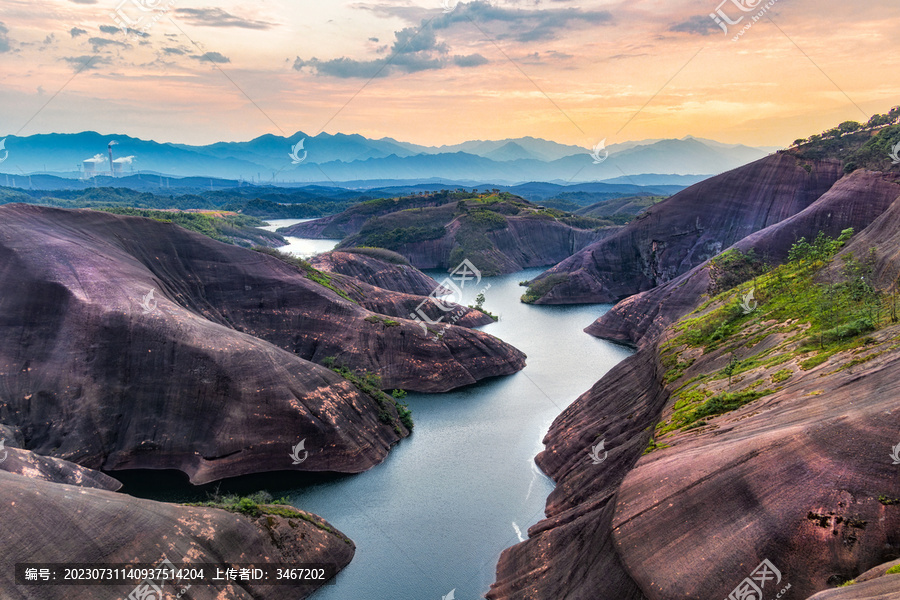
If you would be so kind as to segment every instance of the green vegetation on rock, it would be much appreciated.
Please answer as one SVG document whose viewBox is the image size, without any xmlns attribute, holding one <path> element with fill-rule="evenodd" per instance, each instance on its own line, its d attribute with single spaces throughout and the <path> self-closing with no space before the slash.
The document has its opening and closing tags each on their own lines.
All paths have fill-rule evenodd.
<svg viewBox="0 0 900 600">
<path fill-rule="evenodd" d="M 861 259 L 845 253 L 836 266 L 833 259 L 854 233 L 848 229 L 835 239 L 820 233 L 812 242 L 801 238 L 792 246 L 787 263 L 774 267 L 764 264 L 752 254 L 727 253 L 712 263 L 711 272 L 711 299 L 671 327 L 675 335 L 660 346 L 664 383 L 675 386 L 671 414 L 657 425 L 656 436 L 703 427 L 710 418 L 731 412 L 778 390 L 764 385 L 764 380 L 779 384 L 791 378 L 797 371 L 814 369 L 838 353 L 863 353 L 846 362 L 859 364 L 885 351 L 868 347 L 875 342 L 868 334 L 897 321 L 897 294 L 885 294 L 874 286 L 874 254 L 870 253 Z M 686 372 L 700 356 L 708 356 L 720 365 L 718 371 L 693 375 L 689 381 L 681 382 Z M 794 368 L 779 365 L 794 363 Z"/>
<path fill-rule="evenodd" d="M 96 209 L 114 214 L 149 218 L 160 222 L 173 223 L 181 227 L 207 236 L 213 239 L 246 247 L 254 245 L 285 245 L 285 240 L 281 235 L 257 229 L 266 224 L 261 220 L 252 216 L 216 211 L 193 211 L 187 212 L 173 210 L 169 211 L 114 207 Z"/>
<path fill-rule="evenodd" d="M 521 298 L 522 303 L 532 304 L 550 292 L 555 286 L 565 283 L 569 280 L 569 275 L 565 273 L 553 273 L 530 284 L 526 292 Z"/>
<path fill-rule="evenodd" d="M 319 270 L 313 267 L 309 262 L 271 248 L 263 247 L 252 247 L 254 251 L 271 256 L 293 267 L 308 279 L 334 292 L 346 300 L 356 303 L 345 291 L 337 287 L 333 283 L 333 275 Z"/>
<path fill-rule="evenodd" d="M 847 121 L 822 133 L 803 139 L 796 140 L 791 148 L 784 151 L 801 159 L 816 160 L 835 158 L 843 160 L 845 173 L 861 168 L 883 171 L 890 171 L 893 166 L 890 154 L 894 146 L 900 142 L 900 106 L 891 109 L 887 114 L 875 114 L 864 124 L 853 121 Z M 807 164 L 800 162 L 801 166 L 810 167 Z"/>
<path fill-rule="evenodd" d="M 361 391 L 369 396 L 375 401 L 379 408 L 378 419 L 385 424 L 393 424 L 394 432 L 398 435 L 403 434 L 397 422 L 398 420 L 408 431 L 412 431 L 414 425 L 411 412 L 407 404 L 400 401 L 406 396 L 405 391 L 397 390 L 390 396 L 381 389 L 381 379 L 378 375 L 365 371 L 357 373 L 345 366 L 334 367 L 335 359 L 330 356 L 321 362 L 350 382 Z M 396 413 L 396 417 L 390 412 L 392 407 Z"/>
</svg>

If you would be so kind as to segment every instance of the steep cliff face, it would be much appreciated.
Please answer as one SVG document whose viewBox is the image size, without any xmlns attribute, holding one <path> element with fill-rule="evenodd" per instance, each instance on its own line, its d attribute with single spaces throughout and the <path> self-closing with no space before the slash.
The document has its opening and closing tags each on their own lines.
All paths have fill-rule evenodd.
<svg viewBox="0 0 900 600">
<path fill-rule="evenodd" d="M 205 563 L 218 566 L 228 563 L 328 563 L 340 570 L 350 563 L 356 549 L 352 542 L 320 517 L 285 507 L 260 506 L 261 516 L 253 518 L 214 508 L 189 507 L 144 500 L 104 490 L 93 484 L 107 476 L 58 460 L 54 475 L 0 471 L 0 504 L 4 505 L 5 526 L 0 529 L 0 544 L 5 549 L 0 564 L 0 594 L 4 599 L 93 600 L 98 597 L 125 598 L 134 590 L 135 584 L 103 586 L 101 594 L 96 586 L 15 586 L 15 563 L 111 563 L 119 565 L 138 563 L 158 564 L 164 556 L 173 563 Z M 283 600 L 309 597 L 319 586 L 259 585 L 242 582 L 226 584 L 193 585 L 186 597 L 201 599 Z M 16 459 L 23 463 L 40 464 L 48 459 L 18 450 Z M 162 588 L 174 597 L 181 587 L 170 583 Z M 83 484 L 73 481 L 72 474 L 83 474 Z"/>
<path fill-rule="evenodd" d="M 408 319 L 390 323 L 275 258 L 214 241 L 156 221 L 84 211 L 68 211 L 13 204 L 0 209 L 0 362 L 6 375 L 0 394 L 0 421 L 21 431 L 24 448 L 106 470 L 137 468 L 182 470 L 197 484 L 249 473 L 286 469 L 359 472 L 383 461 L 390 447 L 409 433 L 394 406 L 357 389 L 349 380 L 310 361 L 336 357 L 336 363 L 381 374 L 384 386 L 430 391 L 443 390 L 521 369 L 525 355 L 489 335 L 451 325 L 439 339 Z M 304 438 L 309 456 L 300 466 L 291 465 L 290 449 Z"/>
<path fill-rule="evenodd" d="M 527 268 L 554 264 L 591 243 L 609 236 L 619 228 L 606 221 L 567 213 L 535 205 L 511 194 L 454 192 L 433 195 L 371 201 L 352 208 L 340 214 L 295 226 L 283 232 L 289 235 L 315 237 L 331 231 L 345 235 L 338 249 L 351 251 L 359 247 L 385 249 L 399 253 L 417 268 L 453 270 L 466 258 L 485 275 L 511 273 Z M 369 283 L 378 284 L 373 270 L 362 267 L 337 266 L 339 259 L 333 267 L 346 274 L 358 274 Z M 324 258 L 322 264 L 327 265 L 331 259 Z"/>
<path fill-rule="evenodd" d="M 427 296 L 440 287 L 437 281 L 408 264 L 391 263 L 373 256 L 361 254 L 362 250 L 347 252 L 336 251 L 320 254 L 311 259 L 310 263 L 319 270 L 350 276 L 376 287 L 397 292 L 421 296 Z"/>
<path fill-rule="evenodd" d="M 400 198 L 386 198 L 367 201 L 337 214 L 279 229 L 278 233 L 288 236 L 307 238 L 330 239 L 342 239 L 348 236 L 358 233 L 366 221 L 374 217 L 388 214 L 395 211 L 419 208 L 440 206 L 453 201 L 448 193 L 438 193 L 422 196 L 411 196 Z"/>
<path fill-rule="evenodd" d="M 784 261 L 792 244 L 801 238 L 813 239 L 820 231 L 834 237 L 848 226 L 858 232 L 870 227 L 866 234 L 851 242 L 858 256 L 869 251 L 859 246 L 865 242 L 884 249 L 897 247 L 892 225 L 898 222 L 894 202 L 900 195 L 900 183 L 891 175 L 873 171 L 859 170 L 844 177 L 806 209 L 776 224 L 754 233 L 737 242 L 733 247 L 742 251 L 754 250 L 757 255 L 775 263 Z M 623 300 L 584 331 L 591 335 L 633 345 L 653 339 L 672 323 L 694 309 L 709 287 L 708 262 L 704 263 L 659 286 Z M 885 273 L 888 266 L 896 264 L 898 256 L 884 256 L 878 272 Z"/>
<path fill-rule="evenodd" d="M 552 304 L 615 302 L 669 281 L 697 266 L 748 235 L 781 221 L 805 209 L 826 192 L 842 176 L 842 164 L 838 160 L 801 161 L 786 154 L 776 154 L 751 164 L 699 183 L 652 207 L 620 231 L 586 247 L 536 279 L 536 284 L 555 275 L 555 285 L 544 287 L 536 304 Z"/>
<path fill-rule="evenodd" d="M 897 189 L 862 171 L 843 183 L 849 205 L 841 206 L 838 190 L 805 218 L 752 237 L 777 249 L 831 227 L 840 231 L 850 223 L 824 220 L 828 207 L 844 210 L 840 219 L 862 221 L 881 211 L 824 269 L 818 259 L 767 275 L 756 282 L 759 305 L 743 310 L 748 283 L 706 304 L 699 298 L 705 275 L 684 276 L 677 285 L 656 296 L 660 314 L 676 320 L 680 313 L 700 309 L 658 334 L 658 322 L 646 327 L 633 304 L 628 315 L 640 333 L 619 329 L 642 347 L 577 400 L 554 422 L 536 462 L 558 483 L 547 502 L 547 519 L 529 530 L 529 540 L 504 552 L 489 598 L 646 598 L 651 600 L 725 598 L 766 559 L 780 572 L 763 586 L 764 597 L 773 597 L 790 584 L 790 597 L 827 599 L 895 597 L 897 586 L 880 566 L 900 558 L 900 490 L 893 450 L 899 442 L 900 326 L 891 320 L 891 296 L 882 297 L 879 311 L 853 295 L 858 276 L 845 273 L 845 257 L 863 258 L 874 246 L 873 272 L 864 276 L 888 292 L 898 273 L 900 199 L 884 210 L 884 203 Z M 604 440 L 600 465 L 588 454 Z M 860 583 L 835 590 L 821 591 L 856 577 Z"/>
<path fill-rule="evenodd" d="M 895 402 L 900 393 L 900 358 L 895 345 L 900 326 L 873 333 L 872 347 L 835 354 L 819 367 L 807 367 L 806 356 L 747 370 L 733 385 L 725 378 L 703 388 L 715 394 L 735 393 L 739 390 L 773 388 L 777 391 L 730 412 L 698 422 L 699 427 L 674 432 L 660 440 L 660 449 L 641 459 L 621 484 L 613 521 L 615 545 L 626 569 L 650 599 L 725 597 L 765 558 L 777 567 L 795 595 L 802 598 L 851 578 L 874 566 L 900 556 L 896 532 L 900 522 L 900 510 L 885 498 L 900 498 L 900 488 L 890 456 L 900 425 Z M 692 378 L 718 372 L 728 363 L 730 350 L 738 353 L 742 359 L 765 355 L 765 350 L 787 338 L 774 326 L 770 334 L 750 349 L 732 345 L 700 356 L 669 388 L 673 391 Z M 677 409 L 669 404 L 662 413 L 663 422 L 670 423 Z"/>
<path fill-rule="evenodd" d="M 548 499 L 545 519 L 528 530 L 529 539 L 504 551 L 499 560 L 496 580 L 487 596 L 490 600 L 562 598 L 577 600 L 642 600 L 644 596 L 640 587 L 624 568 L 612 536 L 612 524 L 618 487 L 640 458 L 651 436 L 651 429 L 668 396 L 660 382 L 661 376 L 655 350 L 649 349 L 637 353 L 621 363 L 565 410 L 554 422 L 544 440 L 545 450 L 535 459 L 541 469 L 557 483 Z M 605 449 L 598 452 L 602 461 L 598 465 L 590 456 L 591 450 L 603 441 Z"/>
</svg>

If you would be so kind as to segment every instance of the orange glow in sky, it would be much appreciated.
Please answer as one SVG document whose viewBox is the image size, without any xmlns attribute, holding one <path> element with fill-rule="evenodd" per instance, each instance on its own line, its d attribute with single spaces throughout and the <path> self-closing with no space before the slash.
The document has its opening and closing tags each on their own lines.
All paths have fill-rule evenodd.
<svg viewBox="0 0 900 600">
<path fill-rule="evenodd" d="M 846 120 L 862 120 L 900 103 L 896 33 L 900 28 L 900 4 L 883 0 L 855 3 L 832 0 L 630 0 L 626 2 L 548 0 L 459 2 L 453 0 L 346 2 L 311 0 L 220 1 L 214 5 L 191 0 L 46 0 L 39 5 L 21 0 L 5 0 L 0 7 L 0 136 L 93 130 L 189 144 L 247 140 L 263 134 L 355 133 L 431 145 L 530 136 L 589 147 L 606 137 L 608 145 L 638 139 L 696 136 L 749 145 L 783 146 Z M 709 15 L 719 10 L 733 22 L 727 34 Z M 733 36 L 752 23 L 736 42 Z"/>
</svg>

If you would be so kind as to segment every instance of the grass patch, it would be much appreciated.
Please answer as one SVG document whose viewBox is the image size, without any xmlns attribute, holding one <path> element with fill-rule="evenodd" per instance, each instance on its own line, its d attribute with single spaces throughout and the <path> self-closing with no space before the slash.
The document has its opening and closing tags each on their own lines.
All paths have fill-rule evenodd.
<svg viewBox="0 0 900 600">
<path fill-rule="evenodd" d="M 364 320 L 370 323 L 376 324 L 380 323 L 387 327 L 395 327 L 400 325 L 400 322 L 395 320 L 389 319 L 381 315 L 372 314 L 364 319 Z"/>
<path fill-rule="evenodd" d="M 896 574 L 900 573 L 900 565 L 895 565 L 886 570 L 885 574 L 887 575 L 892 574 Z"/>
<path fill-rule="evenodd" d="M 804 360 L 799 363 L 800 368 L 805 371 L 810 370 L 826 362 L 830 358 L 831 354 L 827 353 L 819 353 L 819 354 Z"/>
<path fill-rule="evenodd" d="M 395 389 L 393 395 L 389 395 L 381 389 L 381 379 L 378 375 L 364 371 L 357 374 L 344 365 L 331 369 L 349 381 L 361 391 L 371 397 L 379 407 L 378 418 L 382 423 L 393 426 L 394 432 L 399 436 L 403 434 L 398 424 L 402 424 L 408 431 L 412 431 L 414 426 L 411 412 L 407 404 L 401 401 L 406 395 L 405 391 Z M 332 358 L 329 366 L 335 364 Z"/>
<path fill-rule="evenodd" d="M 228 495 L 224 496 L 214 495 L 210 497 L 210 500 L 203 502 L 184 504 L 188 506 L 207 507 L 216 508 L 246 515 L 254 518 L 260 516 L 262 513 L 261 505 L 288 505 L 287 498 L 275 499 L 267 491 L 260 491 L 248 496 Z"/>
<path fill-rule="evenodd" d="M 569 275 L 565 273 L 554 273 L 535 281 L 530 284 L 526 292 L 521 298 L 522 303 L 532 304 L 550 292 L 556 286 L 566 283 L 569 279 Z"/>
<path fill-rule="evenodd" d="M 272 248 L 256 246 L 252 248 L 254 251 L 271 256 L 293 267 L 304 275 L 308 279 L 334 292 L 343 298 L 358 305 L 344 290 L 337 287 L 332 283 L 333 279 L 332 275 L 314 268 L 309 262 L 282 252 Z"/>
<path fill-rule="evenodd" d="M 787 380 L 793 375 L 793 371 L 789 369 L 781 369 L 772 375 L 771 379 L 773 383 L 780 383 Z"/>
</svg>

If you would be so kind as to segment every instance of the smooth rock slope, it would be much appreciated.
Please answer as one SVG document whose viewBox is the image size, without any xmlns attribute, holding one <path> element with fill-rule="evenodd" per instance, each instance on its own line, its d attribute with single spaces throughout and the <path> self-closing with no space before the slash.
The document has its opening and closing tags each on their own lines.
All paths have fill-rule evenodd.
<svg viewBox="0 0 900 600">
<path fill-rule="evenodd" d="M 90 211 L 69 211 L 22 205 L 0 207 L 0 365 L 5 377 L 0 393 L 0 422 L 20 430 L 24 448 L 97 469 L 176 469 L 187 473 L 195 484 L 250 473 L 285 469 L 360 472 L 383 460 L 391 446 L 408 433 L 394 408 L 363 392 L 341 376 L 313 362 L 334 356 L 339 364 L 380 374 L 385 386 L 437 392 L 521 369 L 525 356 L 494 337 L 462 327 L 449 326 L 440 339 L 406 319 L 388 327 L 378 316 L 273 257 L 214 241 L 169 224 Z M 310 457 L 298 466 L 290 459 L 291 448 L 303 439 Z"/>
</svg>

